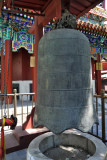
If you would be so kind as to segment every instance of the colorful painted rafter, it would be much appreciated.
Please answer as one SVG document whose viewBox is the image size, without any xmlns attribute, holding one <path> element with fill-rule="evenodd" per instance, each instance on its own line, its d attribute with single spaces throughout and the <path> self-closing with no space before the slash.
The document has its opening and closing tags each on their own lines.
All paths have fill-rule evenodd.
<svg viewBox="0 0 107 160">
<path fill-rule="evenodd" d="M 107 56 L 107 35 L 106 28 L 102 26 L 102 28 L 100 25 L 100 27 L 94 24 L 89 23 L 79 20 L 78 19 L 77 29 L 84 33 L 87 37 L 89 39 L 90 45 L 90 51 L 92 58 L 94 58 L 96 61 L 97 57 L 97 53 L 100 53 L 101 54 L 101 58 L 103 58 Z"/>
<path fill-rule="evenodd" d="M 77 21 L 77 29 L 84 33 L 87 37 L 89 39 L 90 45 L 90 51 L 92 58 L 97 59 L 97 53 L 100 53 L 102 59 L 103 58 L 107 56 L 107 25 L 105 25 L 101 22 L 107 20 L 103 17 L 90 13 L 91 11 L 87 14 L 86 14 L 82 17 L 80 17 Z M 52 24 L 49 24 L 45 26 L 44 29 L 45 32 L 50 31 L 52 27 Z M 104 9 L 103 10 L 104 12 Z"/>
<path fill-rule="evenodd" d="M 96 8 L 92 9 L 86 14 L 77 21 L 77 29 L 84 33 L 88 38 L 90 43 L 90 49 L 91 55 L 96 61 L 97 57 L 96 53 L 100 53 L 102 58 L 107 57 L 107 25 L 104 24 L 105 21 L 107 21 L 107 11 L 100 7 L 94 7 Z"/>
<path fill-rule="evenodd" d="M 102 36 L 107 37 L 107 26 L 102 26 L 98 25 L 98 22 L 96 25 L 92 23 L 87 20 L 87 22 L 86 22 L 84 17 L 82 17 L 78 20 L 77 25 L 77 29 L 81 30 L 82 31 L 90 33 L 94 35 L 98 35 Z"/>
<path fill-rule="evenodd" d="M 13 51 L 16 51 L 22 47 L 26 49 L 29 53 L 33 53 L 33 47 L 34 39 L 34 35 L 32 34 L 27 33 L 27 30 L 32 26 L 33 22 L 34 21 L 30 19 L 28 20 L 27 20 L 21 17 L 9 15 L 10 14 L 4 14 L 2 19 L 0 19 L 0 49 L 5 42 L 5 39 L 12 39 L 12 47 Z"/>
<path fill-rule="evenodd" d="M 22 47 L 26 49 L 26 51 L 27 49 L 29 53 L 33 53 L 33 47 L 34 39 L 34 35 L 28 34 L 30 33 L 22 32 L 14 32 L 13 36 L 12 47 L 13 51 L 17 51 L 18 49 Z"/>
<path fill-rule="evenodd" d="M 96 8 L 90 10 L 89 13 L 93 14 L 94 15 L 99 15 L 97 16 L 102 17 L 106 19 L 107 19 L 107 10 L 104 10 L 103 8 L 96 6 L 98 7 L 94 7 Z"/>
</svg>

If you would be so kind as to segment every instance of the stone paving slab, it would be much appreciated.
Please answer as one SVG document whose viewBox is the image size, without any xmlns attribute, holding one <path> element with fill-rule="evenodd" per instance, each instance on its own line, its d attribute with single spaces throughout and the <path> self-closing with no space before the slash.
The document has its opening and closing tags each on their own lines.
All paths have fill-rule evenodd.
<svg viewBox="0 0 107 160">
<path fill-rule="evenodd" d="M 6 155 L 6 159 L 4 160 L 26 160 L 26 155 L 27 149 L 23 149 L 25 150 L 22 150 L 8 154 Z"/>
<path fill-rule="evenodd" d="M 19 146 L 19 144 L 17 140 L 16 139 L 16 138 L 12 132 L 8 133 L 10 134 L 5 134 L 5 142 L 6 150 L 10 148 L 13 148 Z"/>
</svg>

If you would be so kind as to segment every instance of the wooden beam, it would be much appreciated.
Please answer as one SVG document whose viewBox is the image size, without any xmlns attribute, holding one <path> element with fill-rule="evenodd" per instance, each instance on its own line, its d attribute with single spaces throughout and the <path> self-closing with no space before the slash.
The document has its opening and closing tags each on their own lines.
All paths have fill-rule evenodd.
<svg viewBox="0 0 107 160">
<path fill-rule="evenodd" d="M 0 0 L 0 18 L 2 13 L 2 12 L 3 0 Z"/>
<path fill-rule="evenodd" d="M 71 1 L 70 4 L 71 9 L 72 7 L 77 10 L 80 11 L 82 11 L 87 8 L 85 7 L 81 4 L 77 3 L 79 2 Z"/>
<path fill-rule="evenodd" d="M 61 18 L 61 6 L 62 8 L 61 4 L 61 0 L 55 0 L 57 1 L 53 0 L 52 0 L 50 4 L 49 4 L 45 10 L 45 17 L 39 17 L 38 21 L 38 25 L 41 25 L 42 23 L 43 26 L 47 24 L 48 22 L 52 21 L 55 16 L 58 20 L 59 19 Z"/>
<path fill-rule="evenodd" d="M 19 8 L 31 10 L 35 10 L 33 11 L 37 10 L 35 11 L 41 11 L 42 7 L 37 8 L 36 6 L 36 9 L 33 5 L 31 6 L 27 5 L 29 6 L 24 5 L 14 4 L 14 7 Z"/>
<path fill-rule="evenodd" d="M 6 13 L 10 13 L 17 14 L 17 13 L 21 14 L 25 14 L 31 16 L 45 16 L 45 14 L 41 14 L 37 13 L 27 12 L 16 10 L 12 10 L 2 9 L 2 11 Z"/>
<path fill-rule="evenodd" d="M 82 12 L 79 14 L 78 14 L 76 18 L 78 19 L 78 18 L 82 16 L 86 13 L 91 9 L 95 7 L 97 5 L 103 1 L 104 0 L 98 0 L 93 3 L 87 8 Z"/>
<path fill-rule="evenodd" d="M 7 8 L 11 8 L 11 4 L 12 0 L 6 0 L 7 2 L 6 1 Z"/>
<path fill-rule="evenodd" d="M 43 12 L 48 6 L 51 2 L 53 0 L 48 0 L 44 6 L 41 11 Z"/>
<path fill-rule="evenodd" d="M 37 1 L 33 0 L 14 0 L 14 2 L 18 2 L 16 1 L 23 3 L 30 3 L 38 5 L 45 5 L 46 2 L 45 1 L 35 0 Z"/>
<path fill-rule="evenodd" d="M 27 9 L 31 9 L 39 11 L 41 11 L 42 7 L 43 6 L 33 4 L 31 3 L 27 4 L 29 3 L 22 3 L 18 1 L 14 2 L 14 7 L 23 8 Z"/>
<path fill-rule="evenodd" d="M 70 8 L 70 0 L 61 0 L 62 2 L 62 9 L 66 9 L 69 10 Z"/>
<path fill-rule="evenodd" d="M 77 2 L 85 7 L 89 7 L 91 4 L 92 3 L 87 0 L 81 0 L 83 1 L 77 0 Z"/>
<path fill-rule="evenodd" d="M 44 26 L 45 25 L 52 20 L 53 20 L 54 16 L 55 17 L 59 19 L 61 18 L 61 0 L 56 0 L 58 1 L 53 0 L 45 10 L 45 17 L 43 17 L 43 16 L 38 18 L 38 26 L 42 26 L 40 25 Z M 35 30 L 35 22 L 28 31 L 28 33 L 33 34 Z M 36 18 L 37 18 L 35 15 L 35 20 L 36 22 Z"/>
<path fill-rule="evenodd" d="M 42 7 L 44 5 L 42 4 L 37 4 L 33 2 L 33 3 L 29 1 L 29 2 L 18 1 L 14 1 L 14 5 L 18 5 L 22 6 L 20 5 L 26 6 L 33 7 L 31 6 L 35 7 L 35 11 L 36 9 L 37 8 Z"/>
<path fill-rule="evenodd" d="M 92 1 L 94 0 L 86 0 L 89 2 L 93 3 L 97 0 Z"/>
<path fill-rule="evenodd" d="M 56 9 L 56 18 L 60 19 L 62 15 L 62 0 L 57 0 Z"/>
<path fill-rule="evenodd" d="M 28 30 L 28 31 L 27 31 L 28 33 L 33 34 L 35 33 L 35 23 Z M 34 18 L 36 20 L 36 16 Z M 35 22 L 37 22 L 35 21 Z"/>
<path fill-rule="evenodd" d="M 71 6 L 70 6 L 69 10 L 71 14 L 72 14 L 77 16 L 80 12 L 80 11 Z"/>
</svg>

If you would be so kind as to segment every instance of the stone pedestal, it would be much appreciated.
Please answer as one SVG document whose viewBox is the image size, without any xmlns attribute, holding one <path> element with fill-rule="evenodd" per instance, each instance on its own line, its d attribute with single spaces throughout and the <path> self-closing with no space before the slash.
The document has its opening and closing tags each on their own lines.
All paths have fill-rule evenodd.
<svg viewBox="0 0 107 160">
<path fill-rule="evenodd" d="M 83 133 L 79 131 L 75 130 L 68 130 L 63 133 L 59 135 L 56 135 L 51 132 L 46 133 L 34 139 L 30 144 L 27 151 L 27 160 L 53 160 L 47 157 L 43 154 L 44 152 L 51 148 L 56 147 L 60 145 L 71 146 L 79 147 L 84 150 L 88 151 L 92 156 L 86 160 L 105 160 L 107 156 L 107 148 L 102 141 L 101 141 L 95 137 L 86 133 Z"/>
</svg>

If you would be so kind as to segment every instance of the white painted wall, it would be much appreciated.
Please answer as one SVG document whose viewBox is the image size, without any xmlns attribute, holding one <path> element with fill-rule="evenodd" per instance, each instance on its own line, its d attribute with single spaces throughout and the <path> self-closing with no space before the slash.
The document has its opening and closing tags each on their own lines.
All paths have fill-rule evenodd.
<svg viewBox="0 0 107 160">
<path fill-rule="evenodd" d="M 93 94 L 95 94 L 95 80 L 92 80 L 93 86 Z"/>
<path fill-rule="evenodd" d="M 32 84 L 32 80 L 30 81 L 12 81 L 12 84 L 19 84 L 19 93 L 30 93 L 30 84 Z M 27 100 L 27 96 L 25 96 L 27 95 L 23 96 L 23 100 L 26 101 Z M 21 101 L 21 97 L 20 95 L 20 99 Z M 29 99 L 30 101 L 30 96 Z"/>
<path fill-rule="evenodd" d="M 107 11 L 107 0 L 105 0 L 105 8 Z"/>
</svg>

